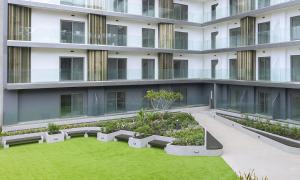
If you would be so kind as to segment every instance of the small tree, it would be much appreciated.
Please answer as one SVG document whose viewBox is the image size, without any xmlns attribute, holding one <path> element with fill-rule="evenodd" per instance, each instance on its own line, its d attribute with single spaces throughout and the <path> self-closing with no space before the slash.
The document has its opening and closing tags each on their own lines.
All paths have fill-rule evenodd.
<svg viewBox="0 0 300 180">
<path fill-rule="evenodd" d="M 183 98 L 182 94 L 178 92 L 163 90 L 158 91 L 148 90 L 145 97 L 146 99 L 150 100 L 152 108 L 155 110 L 153 111 L 157 111 L 161 110 L 164 114 L 168 108 L 169 109 L 176 100 L 182 100 Z"/>
</svg>

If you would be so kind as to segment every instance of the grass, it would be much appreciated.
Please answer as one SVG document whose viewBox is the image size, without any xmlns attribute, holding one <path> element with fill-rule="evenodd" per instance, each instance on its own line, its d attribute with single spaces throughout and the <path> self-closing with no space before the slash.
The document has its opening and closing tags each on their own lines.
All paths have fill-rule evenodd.
<svg viewBox="0 0 300 180">
<path fill-rule="evenodd" d="M 73 179 L 87 180 L 99 179 L 103 180 L 120 179 L 136 180 L 153 179 L 186 179 L 225 180 L 238 179 L 235 174 L 222 158 L 218 157 L 181 157 L 168 155 L 162 150 L 150 148 L 138 149 L 130 148 L 126 143 L 114 142 L 103 143 L 98 141 L 94 138 L 75 138 L 61 143 L 51 144 L 34 144 L 18 146 L 0 150 L 0 167 L 1 179 L 9 180 L 13 179 L 20 180 L 36 180 L 51 180 L 62 180 Z"/>
</svg>

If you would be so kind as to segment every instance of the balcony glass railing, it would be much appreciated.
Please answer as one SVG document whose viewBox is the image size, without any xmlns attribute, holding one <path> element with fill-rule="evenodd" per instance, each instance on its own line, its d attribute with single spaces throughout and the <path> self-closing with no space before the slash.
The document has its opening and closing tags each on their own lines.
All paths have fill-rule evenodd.
<svg viewBox="0 0 300 180">
<path fill-rule="evenodd" d="M 173 70 L 166 70 L 162 72 L 159 76 L 158 69 L 155 69 L 154 74 L 155 79 L 148 79 L 151 80 L 162 80 L 159 78 L 170 79 L 176 79 L 180 80 L 189 79 L 218 80 L 237 80 L 237 76 L 233 76 L 233 74 L 237 75 L 237 69 L 236 73 L 232 73 L 228 68 L 218 68 L 213 71 L 212 69 L 208 69 L 198 68 L 193 67 L 186 70 L 184 69 L 175 71 Z M 36 68 L 30 70 L 31 78 L 31 82 L 22 82 L 25 83 L 52 83 L 89 82 L 87 79 L 87 69 L 84 70 L 83 74 L 83 80 L 70 80 L 60 81 L 60 69 L 42 68 L 38 69 Z M 142 78 L 142 69 L 127 68 L 129 69 L 108 71 L 107 75 L 108 79 L 107 81 L 137 81 L 148 80 Z M 270 80 L 263 81 L 258 80 L 258 73 L 253 81 L 262 82 L 268 82 L 285 83 L 287 82 L 300 83 L 300 81 L 293 81 L 291 78 L 291 69 L 287 68 L 278 68 L 279 66 L 275 65 L 277 68 L 271 68 L 270 73 Z M 300 77 L 300 73 L 293 73 L 294 76 Z M 177 78 L 174 78 L 174 73 L 178 72 L 177 73 Z"/>
</svg>

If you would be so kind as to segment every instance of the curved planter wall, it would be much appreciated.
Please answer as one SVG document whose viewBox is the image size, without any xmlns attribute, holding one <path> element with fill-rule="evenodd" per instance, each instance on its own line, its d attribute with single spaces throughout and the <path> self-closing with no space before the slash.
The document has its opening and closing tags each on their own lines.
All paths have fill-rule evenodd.
<svg viewBox="0 0 300 180">
<path fill-rule="evenodd" d="M 175 138 L 162 136 L 154 135 L 141 139 L 133 138 L 134 137 L 130 138 L 128 143 L 130 147 L 139 148 L 147 147 L 148 146 L 148 142 L 155 140 L 159 140 L 163 141 L 172 142 L 176 139 Z"/>
<path fill-rule="evenodd" d="M 243 132 L 268 144 L 273 146 L 274 147 L 289 153 L 300 154 L 300 141 L 295 140 L 281 136 L 263 131 L 249 127 L 246 127 L 240 124 L 225 118 L 218 115 L 216 115 L 216 120 L 220 121 L 225 124 Z"/>
</svg>

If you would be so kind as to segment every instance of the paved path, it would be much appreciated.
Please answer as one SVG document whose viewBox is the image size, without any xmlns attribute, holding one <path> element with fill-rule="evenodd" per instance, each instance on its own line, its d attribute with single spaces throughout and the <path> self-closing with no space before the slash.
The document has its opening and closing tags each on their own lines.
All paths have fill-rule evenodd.
<svg viewBox="0 0 300 180">
<path fill-rule="evenodd" d="M 292 154 L 282 151 L 271 146 L 263 142 L 226 125 L 221 122 L 214 119 L 211 112 L 202 108 L 198 109 L 196 108 L 184 110 L 191 113 L 192 113 L 196 119 L 202 126 L 206 128 L 223 144 L 224 148 L 224 152 L 222 156 L 225 161 L 232 167 L 235 172 L 247 172 L 250 170 L 254 169 L 256 174 L 260 177 L 267 176 L 271 180 L 300 180 L 300 155 Z"/>
</svg>

